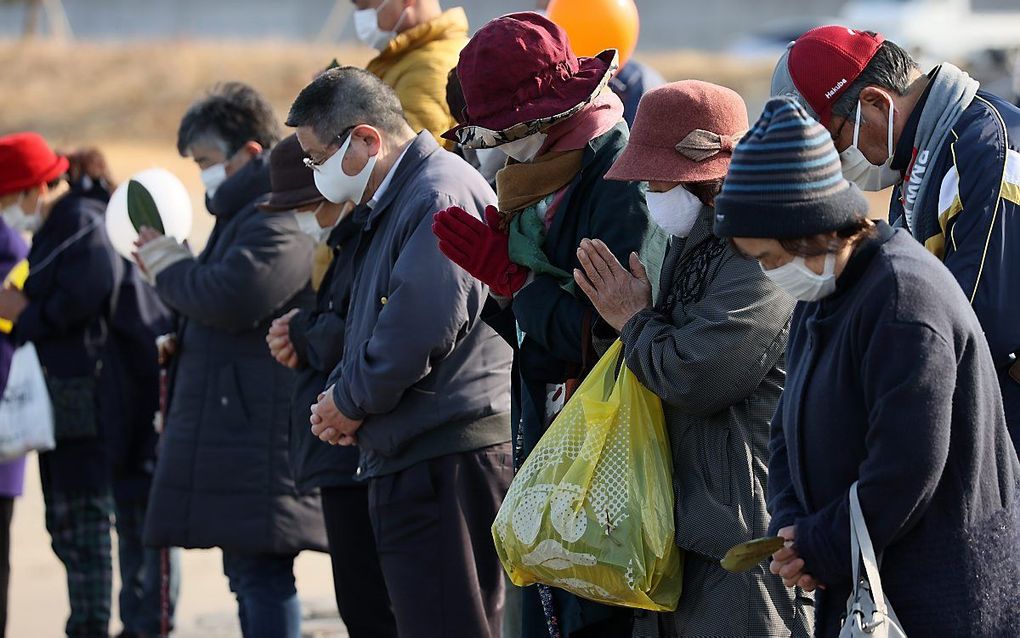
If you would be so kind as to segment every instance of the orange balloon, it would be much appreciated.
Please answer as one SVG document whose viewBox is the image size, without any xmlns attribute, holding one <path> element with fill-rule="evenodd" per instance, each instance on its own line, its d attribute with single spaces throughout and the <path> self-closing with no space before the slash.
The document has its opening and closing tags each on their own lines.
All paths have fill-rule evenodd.
<svg viewBox="0 0 1020 638">
<path fill-rule="evenodd" d="M 606 49 L 614 48 L 619 51 L 621 68 L 631 56 L 637 44 L 640 29 L 638 11 L 634 0 L 553 0 L 548 4 L 547 17 L 566 31 L 575 54 L 584 57 L 591 57 Z"/>
</svg>

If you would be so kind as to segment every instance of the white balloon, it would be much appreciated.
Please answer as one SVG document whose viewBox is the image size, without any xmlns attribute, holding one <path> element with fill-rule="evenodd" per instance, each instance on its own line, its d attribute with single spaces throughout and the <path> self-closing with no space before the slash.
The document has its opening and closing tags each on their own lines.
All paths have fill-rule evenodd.
<svg viewBox="0 0 1020 638">
<path fill-rule="evenodd" d="M 190 195 L 181 181 L 169 171 L 159 168 L 152 168 L 140 172 L 129 178 L 140 183 L 148 190 L 157 206 L 166 234 L 182 241 L 189 236 L 192 228 L 193 214 Z M 110 198 L 105 217 L 106 230 L 112 245 L 119 254 L 130 259 L 138 236 L 129 218 L 127 204 L 127 191 L 129 180 L 125 180 L 114 192 Z"/>
</svg>

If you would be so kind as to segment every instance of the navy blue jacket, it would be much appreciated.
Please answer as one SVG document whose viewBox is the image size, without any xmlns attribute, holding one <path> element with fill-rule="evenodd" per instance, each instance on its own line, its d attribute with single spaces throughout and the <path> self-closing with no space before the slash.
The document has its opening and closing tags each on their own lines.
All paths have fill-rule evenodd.
<svg viewBox="0 0 1020 638">
<path fill-rule="evenodd" d="M 344 336 L 354 270 L 354 257 L 360 226 L 348 215 L 332 231 L 327 241 L 333 252 L 333 258 L 319 288 L 314 305 L 304 307 L 290 322 L 289 335 L 299 361 L 291 409 L 291 455 L 297 485 L 303 491 L 320 487 L 356 485 L 354 475 L 358 466 L 358 448 L 349 446 L 333 446 L 321 441 L 310 432 L 310 406 L 317 402 L 319 394 L 328 387 L 329 376 L 340 362 L 344 347 Z"/>
<path fill-rule="evenodd" d="M 890 212 L 893 222 L 903 215 L 902 195 L 926 171 L 935 171 L 939 188 L 929 188 L 925 197 L 914 206 L 917 239 L 944 262 L 971 303 L 985 333 L 998 373 L 1008 425 L 1015 445 L 1020 448 L 1020 383 L 1009 377 L 1010 355 L 1020 352 L 1020 109 L 993 95 L 980 91 L 954 126 L 948 143 L 928 159 L 920 154 L 909 169 L 907 181 L 895 190 Z"/>
<path fill-rule="evenodd" d="M 47 377 L 63 379 L 96 375 L 100 386 L 109 378 L 99 375 L 100 361 L 107 342 L 109 313 L 115 302 L 115 293 L 123 276 L 123 262 L 110 245 L 103 222 L 104 203 L 72 192 L 56 202 L 46 220 L 34 236 L 29 255 L 30 273 L 23 289 L 30 303 L 18 319 L 13 332 L 16 343 L 33 342 Z M 99 418 L 97 436 L 59 441 L 56 450 L 39 455 L 43 481 L 56 491 L 102 490 L 110 485 L 110 469 L 104 422 Z M 100 409 L 100 392 L 97 385 L 96 410 Z"/>
<path fill-rule="evenodd" d="M 1020 584 L 1020 467 L 1005 424 L 996 375 L 980 325 L 950 273 L 907 234 L 880 223 L 877 237 L 860 246 L 838 279 L 836 292 L 819 302 L 797 305 L 789 340 L 787 384 L 772 425 L 768 487 L 772 534 L 784 526 L 796 525 L 795 547 L 805 562 L 805 570 L 828 587 L 817 596 L 816 636 L 836 636 L 851 584 L 848 490 L 858 480 L 861 504 L 876 551 L 882 554 L 881 575 L 885 593 L 909 636 L 1020 636 L 1020 610 L 1015 601 Z"/>
<path fill-rule="evenodd" d="M 145 526 L 145 543 L 155 547 L 219 548 L 247 554 L 292 554 L 305 549 L 325 549 L 325 534 L 318 495 L 300 491 L 294 482 L 289 450 L 291 402 L 294 374 L 271 358 L 265 339 L 271 320 L 298 305 L 311 276 L 311 240 L 299 230 L 293 215 L 268 214 L 256 209 L 270 189 L 268 162 L 266 155 L 255 158 L 222 184 L 208 205 L 217 223 L 200 257 L 176 262 L 157 275 L 156 290 L 166 305 L 176 312 L 180 320 L 169 414 L 161 442 Z"/>
<path fill-rule="evenodd" d="M 548 424 L 546 386 L 582 376 L 584 367 L 595 363 L 594 353 L 584 362 L 582 339 L 589 339 L 590 333 L 583 333 L 587 317 L 592 323 L 597 316 L 588 299 L 579 291 L 576 296 L 563 290 L 553 276 L 537 275 L 534 280 L 518 292 L 510 305 L 500 310 L 492 299 L 486 307 L 485 318 L 515 350 L 514 407 L 512 422 L 514 430 L 515 464 L 518 468 L 540 439 Z M 604 241 L 622 263 L 627 263 L 631 251 L 638 251 L 651 227 L 640 182 L 605 181 L 604 176 L 626 146 L 629 136 L 626 124 L 621 122 L 608 132 L 591 141 L 584 150 L 581 170 L 571 183 L 549 228 L 543 248 L 551 264 L 567 272 L 579 267 L 577 248 L 583 238 L 598 238 Z M 587 628 L 594 632 L 599 623 L 615 622 L 630 615 L 631 611 L 588 601 L 554 588 L 553 597 L 563 638 Z M 530 586 L 524 593 L 523 637 L 543 638 L 549 634 L 536 588 Z M 518 345 L 518 327 L 525 336 Z"/>
</svg>

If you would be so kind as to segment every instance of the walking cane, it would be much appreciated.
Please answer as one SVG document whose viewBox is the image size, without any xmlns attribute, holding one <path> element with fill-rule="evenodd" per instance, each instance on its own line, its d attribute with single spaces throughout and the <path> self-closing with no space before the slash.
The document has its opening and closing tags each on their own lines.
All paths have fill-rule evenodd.
<svg viewBox="0 0 1020 638">
<path fill-rule="evenodd" d="M 168 547 L 162 547 L 160 551 L 160 568 L 161 572 L 160 585 L 160 638 L 168 638 L 170 627 L 170 556 Z M 167 421 L 169 376 L 167 366 L 163 363 L 160 367 L 159 384 L 160 437 Z"/>
</svg>

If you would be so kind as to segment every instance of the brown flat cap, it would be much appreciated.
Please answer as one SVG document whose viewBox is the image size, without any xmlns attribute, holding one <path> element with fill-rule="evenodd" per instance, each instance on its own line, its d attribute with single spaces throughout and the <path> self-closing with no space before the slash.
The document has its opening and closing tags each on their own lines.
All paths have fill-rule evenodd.
<svg viewBox="0 0 1020 638">
<path fill-rule="evenodd" d="M 313 171 L 304 165 L 304 153 L 296 136 L 292 134 L 280 142 L 272 149 L 270 157 L 270 176 L 272 191 L 269 199 L 258 207 L 267 212 L 283 212 L 325 201 L 314 184 Z"/>
</svg>

